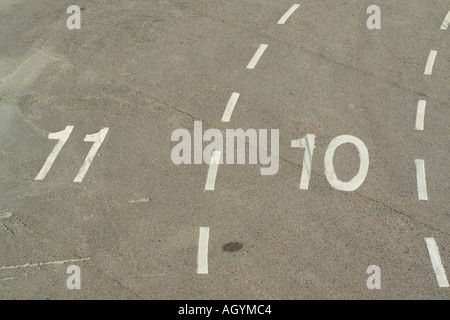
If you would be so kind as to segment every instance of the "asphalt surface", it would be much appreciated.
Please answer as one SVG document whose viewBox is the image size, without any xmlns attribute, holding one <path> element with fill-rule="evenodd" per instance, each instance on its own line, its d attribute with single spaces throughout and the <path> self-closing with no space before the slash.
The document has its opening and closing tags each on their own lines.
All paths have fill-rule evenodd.
<svg viewBox="0 0 450 320">
<path fill-rule="evenodd" d="M 99 0 L 74 2 L 50 0 L 1 0 L 0 13 L 0 299 L 449 299 L 450 289 L 438 285 L 424 238 L 435 238 L 444 270 L 450 272 L 449 160 L 450 30 L 439 29 L 450 8 L 449 1 L 380 0 L 376 3 L 381 9 L 381 30 L 368 30 L 366 9 L 374 1 L 354 0 L 299 1 L 300 6 L 283 26 L 276 23 L 295 2 L 284 0 L 223 1 L 211 0 Z M 260 165 L 219 165 L 214 191 L 204 191 L 209 165 L 174 165 L 171 159 L 173 130 L 185 128 L 193 132 L 194 121 L 203 121 L 203 129 L 280 129 L 280 171 L 274 176 L 260 176 Z M 370 167 L 365 181 L 355 192 L 336 191 L 324 175 L 324 154 L 333 137 L 350 134 L 362 140 L 370 153 Z M 347 143 L 335 151 L 334 164 L 339 180 L 348 181 L 357 173 L 360 161 L 356 149 Z M 316 135 L 309 190 L 299 190 L 304 150 L 291 147 L 291 142 L 309 134 Z M 75 128 L 43 181 L 34 180 L 56 143 L 47 136 L 71 125 Z M 106 127 L 110 129 L 81 184 L 73 181 L 93 144 L 83 139 Z M 208 274 L 197 274 L 199 227 L 209 227 Z M 428 201 L 418 201 L 415 160 L 425 160 Z M 68 5 L 81 6 L 81 30 L 69 30 L 66 25 Z M 74 264 L 81 268 L 81 290 L 67 289 L 67 266 Z M 366 269 L 373 264 L 381 268 L 381 290 L 368 290 Z M 424 131 L 414 130 L 418 100 L 427 100 Z M 232 92 L 241 93 L 229 123 L 220 120 Z M 261 43 L 269 45 L 253 71 L 245 68 Z M 438 51 L 432 75 L 423 75 L 430 49 Z"/>
</svg>

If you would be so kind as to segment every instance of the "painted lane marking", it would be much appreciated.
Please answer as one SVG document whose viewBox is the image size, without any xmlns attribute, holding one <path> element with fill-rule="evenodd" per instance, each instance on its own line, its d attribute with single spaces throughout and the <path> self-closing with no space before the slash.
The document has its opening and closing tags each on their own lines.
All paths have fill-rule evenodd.
<svg viewBox="0 0 450 320">
<path fill-rule="evenodd" d="M 131 204 L 139 203 L 143 203 L 150 202 L 150 199 L 146 198 L 142 198 L 144 199 L 134 200 L 127 201 Z"/>
<path fill-rule="evenodd" d="M 267 49 L 268 45 L 266 44 L 261 44 L 260 46 L 255 53 L 251 60 L 247 66 L 247 69 L 254 69 L 254 68 L 263 54 L 266 49 Z"/>
<path fill-rule="evenodd" d="M 448 27 L 450 23 L 450 11 L 449 11 L 440 28 L 442 30 L 447 30 Z"/>
<path fill-rule="evenodd" d="M 425 115 L 426 101 L 424 100 L 419 100 L 417 109 L 416 122 L 416 128 L 414 129 L 422 131 L 424 130 L 424 121 Z"/>
<path fill-rule="evenodd" d="M 199 239 L 198 248 L 197 271 L 197 274 L 208 274 L 208 252 L 209 232 L 209 228 L 207 227 L 200 227 Z"/>
<path fill-rule="evenodd" d="M 424 160 L 423 160 L 417 159 L 419 160 L 415 160 L 416 168 L 416 174 L 417 184 L 418 196 L 419 200 L 428 200 L 425 171 L 425 165 Z"/>
<path fill-rule="evenodd" d="M 449 287 L 449 285 L 441 260 L 436 242 L 434 238 L 425 238 L 426 243 L 431 261 L 435 275 L 439 285 L 439 287 Z"/>
<path fill-rule="evenodd" d="M 0 270 L 15 269 L 21 268 L 38 267 L 46 265 L 59 265 L 67 263 L 80 262 L 88 261 L 92 259 L 88 257 L 89 258 L 73 259 L 58 261 L 46 262 L 30 263 L 29 263 L 22 265 L 4 266 L 0 267 Z"/>
<path fill-rule="evenodd" d="M 206 191 L 213 191 L 215 187 L 215 183 L 219 164 L 221 156 L 221 151 L 213 151 L 211 159 L 206 183 L 205 188 Z"/>
<path fill-rule="evenodd" d="M 238 99 L 239 99 L 240 94 L 235 92 L 231 95 L 225 110 L 221 121 L 224 122 L 230 122 L 231 116 Z"/>
<path fill-rule="evenodd" d="M 431 75 L 433 71 L 433 68 L 437 54 L 437 51 L 433 50 L 431 50 L 428 58 L 424 74 L 427 75 Z"/>
<path fill-rule="evenodd" d="M 300 6 L 299 4 L 294 4 L 281 18 L 277 23 L 281 25 L 284 24 L 289 18 Z"/>
</svg>

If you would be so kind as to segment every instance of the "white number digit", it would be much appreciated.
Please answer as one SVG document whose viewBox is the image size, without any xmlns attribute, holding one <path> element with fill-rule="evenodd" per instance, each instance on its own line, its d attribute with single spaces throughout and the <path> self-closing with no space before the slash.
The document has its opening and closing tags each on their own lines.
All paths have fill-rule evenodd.
<svg viewBox="0 0 450 320">
<path fill-rule="evenodd" d="M 293 140 L 291 143 L 291 147 L 296 148 L 305 148 L 303 160 L 302 172 L 300 184 L 300 189 L 305 190 L 309 189 L 309 181 L 310 181 L 312 161 L 313 153 L 315 147 L 314 142 L 315 144 L 315 135 L 308 134 L 306 137 L 298 140 Z"/>
<path fill-rule="evenodd" d="M 82 182 L 97 152 L 104 140 L 109 130 L 109 128 L 103 128 L 97 133 L 90 135 L 86 135 L 86 136 L 84 140 L 86 142 L 94 142 L 94 143 L 89 152 L 83 163 L 83 164 L 74 180 L 74 182 Z"/>
<path fill-rule="evenodd" d="M 55 140 L 59 140 L 52 152 L 51 152 L 42 168 L 34 180 L 43 180 L 51 168 L 53 164 L 59 153 L 68 139 L 74 127 L 72 126 L 68 126 L 62 131 L 58 132 L 49 134 L 48 139 Z"/>
<path fill-rule="evenodd" d="M 353 136 L 347 135 L 343 135 L 333 139 L 326 150 L 324 162 L 325 168 L 325 174 L 327 179 L 331 186 L 338 190 L 345 191 L 354 191 L 360 187 L 364 181 L 367 175 L 369 166 L 369 155 L 368 150 L 363 142 L 359 139 Z M 340 146 L 346 143 L 350 143 L 355 145 L 358 150 L 360 158 L 360 166 L 358 174 L 348 182 L 343 182 L 338 179 L 334 170 L 333 160 L 336 149 Z"/>
</svg>

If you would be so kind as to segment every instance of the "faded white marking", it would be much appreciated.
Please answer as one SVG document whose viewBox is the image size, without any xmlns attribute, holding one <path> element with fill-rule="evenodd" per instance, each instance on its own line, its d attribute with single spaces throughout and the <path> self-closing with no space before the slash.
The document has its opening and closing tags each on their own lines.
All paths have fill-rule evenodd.
<svg viewBox="0 0 450 320">
<path fill-rule="evenodd" d="M 425 165 L 424 160 L 417 159 L 419 160 L 415 160 L 416 168 L 416 174 L 417 184 L 418 196 L 419 200 L 428 200 L 427 189 L 426 184 Z"/>
<path fill-rule="evenodd" d="M 15 269 L 23 268 L 36 267 L 40 267 L 46 265 L 61 265 L 67 263 L 78 262 L 82 262 L 87 261 L 92 259 L 88 257 L 89 258 L 73 259 L 66 260 L 47 262 L 29 263 L 22 265 L 4 266 L 0 267 L 0 270 Z"/>
<path fill-rule="evenodd" d="M 299 4 L 294 4 L 281 18 L 278 22 L 278 24 L 284 24 L 289 18 L 300 6 Z"/>
<path fill-rule="evenodd" d="M 231 96 L 229 100 L 225 110 L 221 121 L 224 122 L 230 122 L 231 116 L 238 99 L 240 95 L 239 93 L 234 92 Z"/>
<path fill-rule="evenodd" d="M 208 252 L 209 232 L 209 228 L 207 227 L 200 227 L 199 239 L 198 248 L 198 254 L 197 273 L 200 274 L 208 274 Z"/>
<path fill-rule="evenodd" d="M 433 71 L 433 68 L 437 54 L 437 51 L 433 50 L 431 50 L 428 58 L 424 74 L 427 75 L 431 75 Z"/>
<path fill-rule="evenodd" d="M 266 49 L 267 49 L 268 45 L 266 44 L 261 44 L 260 46 L 255 53 L 251 60 L 247 66 L 247 69 L 254 69 L 254 68 L 263 54 Z"/>
<path fill-rule="evenodd" d="M 442 30 L 447 30 L 448 27 L 450 23 L 450 10 L 447 14 L 447 15 L 444 20 L 440 28 Z"/>
<path fill-rule="evenodd" d="M 150 199 L 146 198 L 142 198 L 144 199 L 136 200 L 130 200 L 129 203 L 132 204 L 137 203 L 141 203 L 150 202 Z"/>
<path fill-rule="evenodd" d="M 10 277 L 6 278 L 0 279 L 0 281 L 4 282 L 3 281 L 13 280 L 17 278 L 15 277 Z"/>
<path fill-rule="evenodd" d="M 211 159 L 206 183 L 205 188 L 206 191 L 213 191 L 215 187 L 215 183 L 219 164 L 221 155 L 221 151 L 213 151 Z"/>
<path fill-rule="evenodd" d="M 439 285 L 439 287 L 449 287 L 449 285 L 444 268 L 443 267 L 440 256 L 438 247 L 434 238 L 425 238 L 426 243 L 431 261 L 435 275 Z"/>
<path fill-rule="evenodd" d="M 424 100 L 420 100 L 418 103 L 416 119 L 416 130 L 424 131 L 424 121 L 425 115 L 426 101 Z"/>
<path fill-rule="evenodd" d="M 76 177 L 73 182 L 82 182 L 98 150 L 102 144 L 109 130 L 109 128 L 103 128 L 98 133 L 90 135 L 86 135 L 85 139 L 83 140 L 86 142 L 94 142 L 94 143 L 85 159 L 85 160 Z"/>
<path fill-rule="evenodd" d="M 12 217 L 12 213 L 8 212 L 4 212 L 0 214 L 0 219 L 8 219 Z"/>
</svg>

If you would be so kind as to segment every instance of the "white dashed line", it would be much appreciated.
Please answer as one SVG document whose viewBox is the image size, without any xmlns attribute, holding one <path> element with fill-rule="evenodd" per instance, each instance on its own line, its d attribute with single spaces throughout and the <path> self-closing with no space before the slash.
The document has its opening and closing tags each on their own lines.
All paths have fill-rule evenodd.
<svg viewBox="0 0 450 320">
<path fill-rule="evenodd" d="M 425 115 L 426 101 L 424 100 L 419 100 L 417 109 L 416 122 L 416 130 L 423 131 L 424 129 L 424 121 Z"/>
<path fill-rule="evenodd" d="M 229 100 L 225 110 L 221 121 L 224 122 L 230 122 L 231 116 L 238 99 L 240 95 L 239 93 L 234 92 L 231 96 Z"/>
<path fill-rule="evenodd" d="M 448 27 L 450 23 L 450 10 L 447 15 L 442 24 L 440 29 L 443 30 L 447 30 Z"/>
<path fill-rule="evenodd" d="M 254 68 L 263 54 L 266 49 L 267 49 L 268 45 L 266 44 L 261 44 L 259 48 L 258 48 L 256 52 L 247 66 L 247 69 L 254 69 Z"/>
<path fill-rule="evenodd" d="M 200 227 L 199 239 L 198 248 L 197 274 L 208 274 L 208 252 L 209 232 L 209 228 L 207 227 Z"/>
<path fill-rule="evenodd" d="M 416 168 L 416 174 L 417 184 L 418 196 L 419 200 L 428 200 L 425 171 L 425 165 L 424 160 L 415 160 Z"/>
<path fill-rule="evenodd" d="M 219 151 L 213 151 L 211 159 L 206 183 L 205 188 L 206 191 L 213 191 L 215 187 L 215 183 L 219 164 L 221 156 L 221 152 Z"/>
<path fill-rule="evenodd" d="M 281 25 L 284 24 L 289 18 L 300 6 L 299 4 L 294 4 L 281 18 L 277 23 Z"/>
<path fill-rule="evenodd" d="M 433 50 L 431 50 L 428 58 L 424 74 L 427 75 L 431 75 L 433 71 L 433 68 L 437 54 L 437 51 Z"/>
<path fill-rule="evenodd" d="M 431 261 L 439 286 L 440 287 L 449 287 L 449 285 L 441 260 L 439 253 L 439 250 L 436 243 L 434 238 L 425 238 L 426 243 Z"/>
</svg>

